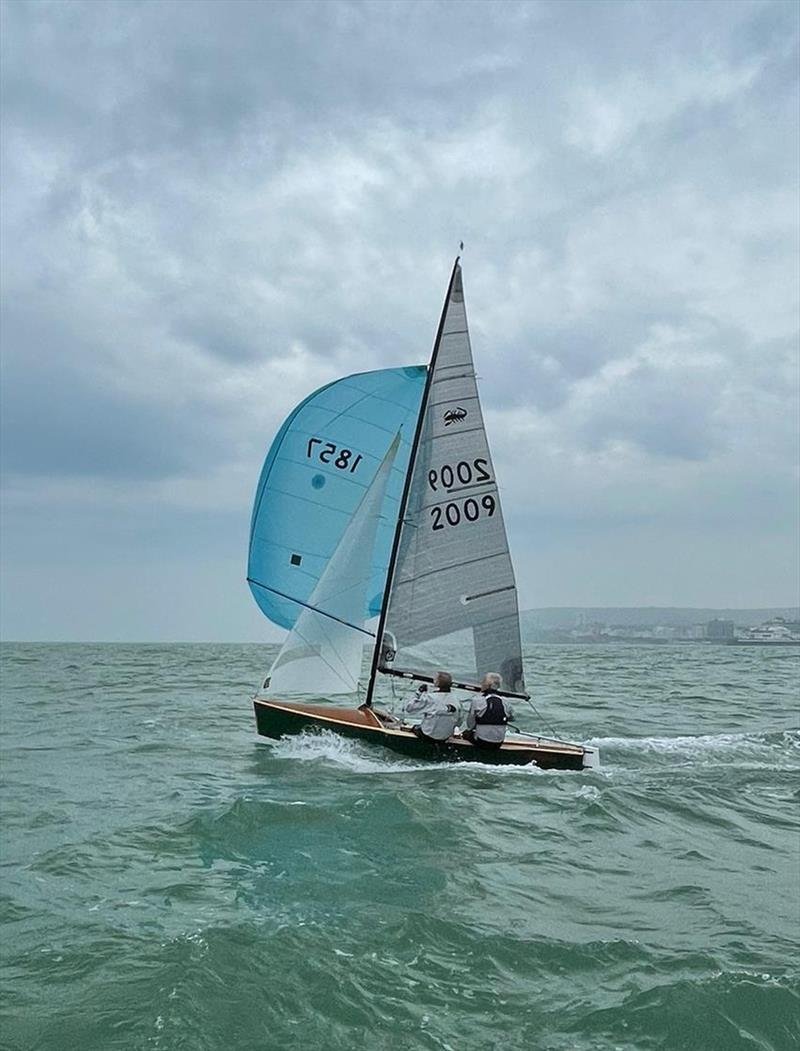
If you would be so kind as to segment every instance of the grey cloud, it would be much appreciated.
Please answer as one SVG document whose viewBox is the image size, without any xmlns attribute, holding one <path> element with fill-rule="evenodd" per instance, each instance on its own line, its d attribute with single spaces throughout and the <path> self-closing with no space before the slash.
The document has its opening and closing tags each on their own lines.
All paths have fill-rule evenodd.
<svg viewBox="0 0 800 1051">
<path fill-rule="evenodd" d="M 2 465 L 4 472 L 45 476 L 72 475 L 108 476 L 128 480 L 170 476 L 207 467 L 225 457 L 226 449 L 215 446 L 214 425 L 220 422 L 208 416 L 208 407 L 196 406 L 196 412 L 170 413 L 158 404 L 103 385 L 91 371 L 87 373 L 78 364 L 91 348 L 76 342 L 59 328 L 18 317 L 6 306 L 3 327 L 3 401 L 0 416 Z"/>
<path fill-rule="evenodd" d="M 169 325 L 170 332 L 178 339 L 194 345 L 215 357 L 235 361 L 250 360 L 264 350 L 255 332 L 250 331 L 236 309 L 231 309 L 229 305 L 206 302 L 200 303 L 192 302 L 182 303 Z"/>
<path fill-rule="evenodd" d="M 607 361 L 628 356 L 646 337 L 653 324 L 677 321 L 678 317 L 668 308 L 654 312 L 643 305 L 639 311 L 609 307 L 596 311 L 592 316 L 565 320 L 560 324 L 548 324 L 528 333 L 524 342 L 519 340 L 505 344 L 496 350 L 496 358 L 506 363 L 506 368 L 493 370 L 486 378 L 487 400 L 514 407 L 532 405 L 545 412 L 561 407 L 568 400 L 575 381 L 592 375 Z M 487 343 L 491 336 L 486 332 Z"/>
<path fill-rule="evenodd" d="M 699 383 L 694 375 L 687 377 L 688 382 L 676 382 L 675 376 L 660 374 L 652 365 L 644 363 L 618 383 L 598 407 L 584 432 L 591 444 L 603 443 L 617 439 L 631 441 L 650 454 L 671 456 L 689 460 L 705 459 L 715 446 L 711 419 L 716 395 L 715 376 Z"/>
<path fill-rule="evenodd" d="M 493 54 L 509 55 L 508 25 L 525 16 L 525 5 L 509 5 L 491 11 L 477 4 L 462 8 L 456 18 L 449 5 L 334 3 L 304 3 L 301 16 L 291 3 L 237 4 L 185 2 L 156 4 L 22 3 L 5 5 L 5 37 L 16 45 L 7 49 L 6 101 L 11 117 L 44 134 L 81 146 L 88 161 L 135 151 L 187 150 L 215 164 L 221 143 L 234 143 L 242 133 L 280 129 L 294 140 L 336 118 L 339 125 L 352 126 L 358 115 L 399 110 L 416 119 L 408 96 L 439 111 L 451 101 L 442 91 L 479 91 L 503 72 L 506 62 L 492 63 Z"/>
<path fill-rule="evenodd" d="M 16 476 L 119 479 L 129 486 L 203 478 L 254 463 L 291 400 L 342 372 L 427 359 L 452 254 L 463 236 L 469 315 L 486 404 L 504 417 L 542 442 L 542 485 L 573 471 L 583 484 L 604 470 L 612 481 L 594 493 L 593 512 L 637 516 L 636 485 L 669 461 L 688 475 L 668 474 L 675 515 L 689 513 L 692 470 L 709 471 L 707 486 L 730 511 L 739 496 L 729 482 L 733 453 L 741 492 L 755 492 L 766 475 L 782 486 L 793 457 L 796 381 L 790 367 L 797 330 L 797 8 L 784 3 L 263 3 L 6 3 L 2 8 L 3 102 L 4 466 Z M 660 361 L 642 350 L 666 329 L 688 340 L 705 365 Z M 535 510 L 524 487 L 509 486 L 509 515 L 529 523 Z"/>
</svg>

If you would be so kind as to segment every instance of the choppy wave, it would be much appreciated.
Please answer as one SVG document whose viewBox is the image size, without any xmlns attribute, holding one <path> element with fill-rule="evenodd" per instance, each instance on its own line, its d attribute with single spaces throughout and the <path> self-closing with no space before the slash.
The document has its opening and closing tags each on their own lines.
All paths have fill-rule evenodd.
<svg viewBox="0 0 800 1051">
<path fill-rule="evenodd" d="M 577 773 L 477 764 L 419 763 L 327 732 L 254 745 L 247 683 L 258 681 L 265 660 L 260 647 L 32 647 L 16 647 L 4 671 L 4 894 L 0 898 L 4 964 L 3 1041 L 11 1050 L 64 1051 L 471 1051 L 793 1051 L 800 1043 L 796 895 L 800 738 L 796 713 L 797 662 L 763 653 L 674 648 L 535 647 L 525 674 L 537 684 L 537 707 L 566 740 L 584 740 L 601 751 L 602 769 Z"/>
</svg>

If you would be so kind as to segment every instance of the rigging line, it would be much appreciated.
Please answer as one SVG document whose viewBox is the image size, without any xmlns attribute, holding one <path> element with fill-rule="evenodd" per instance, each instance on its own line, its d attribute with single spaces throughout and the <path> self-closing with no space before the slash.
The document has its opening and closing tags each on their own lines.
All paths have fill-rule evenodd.
<svg viewBox="0 0 800 1051">
<path fill-rule="evenodd" d="M 537 717 L 551 733 L 555 737 L 559 736 L 552 723 L 549 720 L 545 720 L 534 704 L 531 698 L 528 695 L 525 699 Z"/>
<path fill-rule="evenodd" d="M 246 579 L 248 583 L 279 596 L 280 597 L 337 622 L 347 627 L 360 632 L 372 638 L 375 638 L 375 634 L 362 627 L 351 623 L 345 620 L 276 589 L 268 586 L 248 576 Z"/>
</svg>

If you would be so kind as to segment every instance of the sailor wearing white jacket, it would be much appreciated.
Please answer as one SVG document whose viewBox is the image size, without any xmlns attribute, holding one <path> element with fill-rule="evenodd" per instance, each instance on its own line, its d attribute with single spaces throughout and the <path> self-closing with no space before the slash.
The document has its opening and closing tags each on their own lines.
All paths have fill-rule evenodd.
<svg viewBox="0 0 800 1051">
<path fill-rule="evenodd" d="M 434 690 L 429 692 L 426 685 L 422 684 L 405 706 L 405 711 L 410 714 L 422 715 L 420 723 L 413 727 L 414 732 L 421 738 L 439 742 L 443 742 L 453 735 L 459 720 L 460 713 L 458 706 L 451 697 L 452 676 L 446 672 L 437 672 L 434 678 Z"/>
</svg>

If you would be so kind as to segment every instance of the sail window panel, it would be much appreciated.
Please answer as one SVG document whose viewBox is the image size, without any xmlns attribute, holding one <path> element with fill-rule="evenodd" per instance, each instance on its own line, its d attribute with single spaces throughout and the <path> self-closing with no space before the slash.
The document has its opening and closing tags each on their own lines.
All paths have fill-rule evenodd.
<svg viewBox="0 0 800 1051">
<path fill-rule="evenodd" d="M 506 622 L 500 621 L 468 629 L 464 628 L 427 640 L 422 640 L 404 649 L 392 665 L 395 671 L 432 678 L 439 670 L 448 670 L 456 683 L 476 684 L 488 670 L 501 675 L 504 691 L 524 694 L 522 674 L 521 655 L 507 650 L 500 641 L 504 630 L 514 630 L 516 620 L 512 615 Z"/>
<path fill-rule="evenodd" d="M 392 663 L 392 671 L 414 674 L 432 678 L 438 670 L 446 670 L 453 675 L 454 681 L 472 683 L 476 682 L 476 676 L 473 635 L 471 629 L 459 628 L 453 632 L 430 639 L 423 639 L 403 647 Z"/>
</svg>

